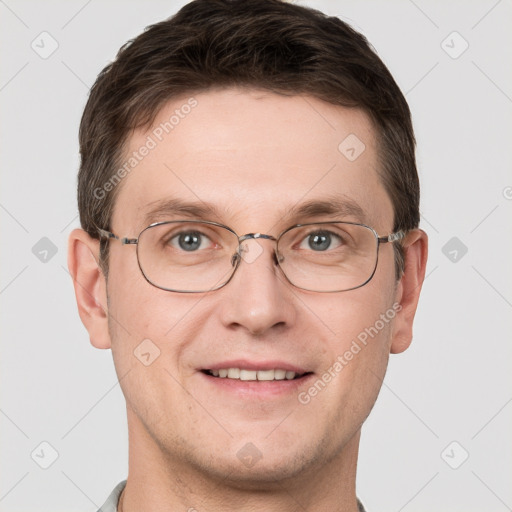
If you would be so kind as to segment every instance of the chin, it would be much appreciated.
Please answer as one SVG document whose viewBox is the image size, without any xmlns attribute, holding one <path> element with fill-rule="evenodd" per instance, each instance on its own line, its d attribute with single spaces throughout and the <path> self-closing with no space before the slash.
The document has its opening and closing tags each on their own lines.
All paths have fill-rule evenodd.
<svg viewBox="0 0 512 512">
<path fill-rule="evenodd" d="M 256 490 L 260 491 L 265 490 L 280 489 L 287 480 L 294 480 L 313 472 L 329 457 L 329 448 L 324 439 L 316 443 L 306 439 L 303 435 L 296 434 L 292 440 L 280 438 L 270 439 L 251 437 L 252 441 L 245 436 L 231 439 L 225 446 L 225 450 L 219 450 L 203 454 L 197 449 L 188 454 L 188 462 L 193 464 L 200 473 L 207 477 L 220 481 L 237 489 Z M 265 436 L 269 435 L 267 430 Z"/>
<path fill-rule="evenodd" d="M 273 460 L 265 460 L 265 456 L 249 467 L 239 461 L 238 458 L 234 461 L 228 461 L 220 467 L 216 468 L 211 468 L 225 483 L 230 482 L 232 488 L 263 491 L 282 488 L 283 483 L 288 480 L 293 479 L 306 472 L 312 461 L 305 460 L 299 456 L 287 454 L 274 454 Z"/>
</svg>

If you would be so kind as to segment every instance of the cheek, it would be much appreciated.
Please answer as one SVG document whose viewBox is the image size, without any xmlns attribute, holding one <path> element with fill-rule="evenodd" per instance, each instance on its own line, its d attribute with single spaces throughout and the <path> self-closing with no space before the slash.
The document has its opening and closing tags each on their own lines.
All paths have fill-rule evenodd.
<svg viewBox="0 0 512 512">
<path fill-rule="evenodd" d="M 337 337 L 332 337 L 326 348 L 325 364 L 310 387 L 303 392 L 300 398 L 301 404 L 309 404 L 316 410 L 319 421 L 323 414 L 329 417 L 326 424 L 331 425 L 341 435 L 344 431 L 355 432 L 368 416 L 377 398 L 387 366 L 389 351 L 389 341 L 392 328 L 392 318 L 387 318 L 388 322 L 381 319 L 380 314 L 386 314 L 387 309 L 367 302 L 359 304 L 354 303 L 344 308 L 344 312 L 338 316 Z M 364 304 L 365 308 L 360 307 Z"/>
<path fill-rule="evenodd" d="M 358 289 L 338 294 L 336 298 L 320 296 L 321 301 L 314 305 L 313 300 L 308 305 L 314 312 L 318 311 L 325 328 L 326 337 L 323 346 L 325 351 L 323 372 L 319 376 L 315 389 L 306 390 L 308 395 L 317 395 L 325 407 L 332 407 L 332 414 L 338 419 L 348 410 L 357 412 L 356 416 L 363 420 L 370 411 L 377 396 L 386 370 L 394 322 L 399 305 L 394 304 L 395 288 L 394 276 L 387 271 L 389 264 L 385 267 L 386 272 L 377 272 L 372 280 L 366 285 Z"/>
<path fill-rule="evenodd" d="M 193 370 L 187 359 L 187 355 L 193 342 L 201 337 L 201 328 L 207 323 L 208 309 L 203 307 L 204 296 L 190 294 L 178 294 L 159 289 L 147 282 L 141 272 L 134 257 L 134 263 L 128 258 L 115 262 L 116 266 L 111 268 L 107 290 L 109 294 L 109 328 L 115 365 L 119 378 L 130 371 L 131 391 L 136 395 L 146 389 L 168 389 L 171 375 L 180 381 L 186 379 Z"/>
<path fill-rule="evenodd" d="M 107 290 L 109 297 L 109 308 L 110 322 L 117 337 L 124 338 L 129 337 L 132 342 L 154 337 L 160 341 L 171 329 L 179 317 L 185 315 L 183 296 L 180 301 L 177 295 L 157 288 L 147 282 L 139 268 L 134 247 L 123 247 L 113 254 L 110 261 L 110 269 Z"/>
<path fill-rule="evenodd" d="M 323 343 L 331 353 L 336 352 L 336 355 L 348 349 L 352 340 L 360 339 L 364 344 L 368 329 L 375 334 L 375 324 L 380 336 L 371 336 L 379 339 L 379 343 L 388 338 L 396 314 L 393 307 L 395 294 L 394 281 L 385 274 L 376 274 L 373 279 L 363 287 L 353 290 L 336 294 L 319 294 L 315 296 L 304 297 L 302 301 L 309 311 L 310 322 L 317 324 L 318 332 L 322 332 L 327 344 Z M 384 315 L 384 321 L 380 318 Z"/>
<path fill-rule="evenodd" d="M 165 401 L 165 397 L 172 397 L 175 409 L 185 414 L 176 404 L 187 404 L 187 397 L 180 384 L 185 381 L 191 370 L 184 362 L 182 355 L 186 346 L 197 334 L 198 324 L 194 306 L 190 297 L 178 296 L 151 286 L 143 278 L 115 279 L 113 274 L 109 312 L 109 329 L 112 342 L 112 351 L 117 375 L 125 398 L 130 408 L 146 426 L 166 421 L 162 405 Z"/>
</svg>

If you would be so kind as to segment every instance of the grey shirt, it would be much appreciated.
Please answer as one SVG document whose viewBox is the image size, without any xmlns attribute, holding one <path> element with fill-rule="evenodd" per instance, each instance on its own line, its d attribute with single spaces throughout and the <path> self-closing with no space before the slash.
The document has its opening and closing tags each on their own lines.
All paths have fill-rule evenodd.
<svg viewBox="0 0 512 512">
<path fill-rule="evenodd" d="M 112 492 L 105 503 L 103 505 L 97 512 L 117 512 L 117 507 L 120 495 L 126 484 L 126 479 L 117 485 Z M 358 506 L 359 512 L 365 512 L 364 507 L 358 499 Z"/>
<path fill-rule="evenodd" d="M 120 496 L 126 484 L 126 479 L 117 485 L 101 508 L 97 512 L 117 512 L 117 507 Z"/>
</svg>

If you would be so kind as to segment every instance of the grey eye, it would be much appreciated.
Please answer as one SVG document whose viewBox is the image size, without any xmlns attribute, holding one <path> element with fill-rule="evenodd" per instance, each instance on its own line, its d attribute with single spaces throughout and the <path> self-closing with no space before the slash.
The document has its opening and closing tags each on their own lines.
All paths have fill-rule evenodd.
<svg viewBox="0 0 512 512">
<path fill-rule="evenodd" d="M 330 231 L 323 230 L 309 233 L 304 239 L 300 247 L 304 249 L 310 249 L 317 252 L 325 251 L 329 249 L 335 249 L 343 245 L 343 239 L 338 235 Z"/>
<path fill-rule="evenodd" d="M 188 231 L 180 234 L 172 238 L 170 242 L 172 246 L 175 246 L 176 241 L 180 249 L 190 252 L 195 251 L 201 247 L 204 238 L 208 239 L 202 234 L 196 231 Z"/>
<path fill-rule="evenodd" d="M 332 238 L 330 233 L 324 232 L 320 232 L 309 235 L 307 239 L 309 247 L 316 251 L 323 251 L 329 248 L 331 244 Z"/>
</svg>

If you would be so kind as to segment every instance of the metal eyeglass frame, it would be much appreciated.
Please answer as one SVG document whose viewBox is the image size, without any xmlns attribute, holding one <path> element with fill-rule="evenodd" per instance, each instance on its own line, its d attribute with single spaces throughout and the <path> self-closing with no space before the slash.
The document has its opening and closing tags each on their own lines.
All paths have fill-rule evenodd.
<svg viewBox="0 0 512 512">
<path fill-rule="evenodd" d="M 371 227 L 361 223 L 342 221 L 333 221 L 315 222 L 292 225 L 280 233 L 277 238 L 271 235 L 259 233 L 250 233 L 240 236 L 231 228 L 223 224 L 212 221 L 185 219 L 187 220 L 179 220 L 155 222 L 140 231 L 138 238 L 120 237 L 110 231 L 99 228 L 97 230 L 101 239 L 116 240 L 120 241 L 122 245 L 137 245 L 137 260 L 140 271 L 148 283 L 155 287 L 169 292 L 186 293 L 204 293 L 217 290 L 227 285 L 233 277 L 240 264 L 242 248 L 241 243 L 249 239 L 268 239 L 276 242 L 276 249 L 274 252 L 274 259 L 287 281 L 293 286 L 299 289 L 321 293 L 338 293 L 359 288 L 367 284 L 373 277 L 377 269 L 380 244 L 396 242 L 403 239 L 406 234 L 403 230 L 398 231 L 385 236 L 379 236 L 375 230 Z M 196 223 L 212 225 L 223 228 L 234 234 L 238 240 L 238 250 L 231 259 L 231 263 L 234 267 L 230 277 L 225 282 L 218 286 L 205 291 L 176 290 L 163 287 L 156 284 L 147 277 L 141 266 L 138 251 L 138 243 L 141 236 L 145 231 L 155 226 L 176 223 Z M 284 234 L 295 228 L 314 225 L 324 225 L 327 224 L 345 224 L 364 227 L 370 230 L 375 237 L 377 243 L 375 264 L 372 272 L 368 279 L 359 285 L 348 289 L 323 291 L 311 290 L 295 285 L 288 277 L 282 268 L 276 250 L 277 250 L 279 241 Z"/>
</svg>

